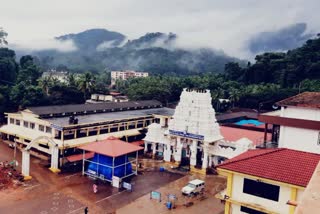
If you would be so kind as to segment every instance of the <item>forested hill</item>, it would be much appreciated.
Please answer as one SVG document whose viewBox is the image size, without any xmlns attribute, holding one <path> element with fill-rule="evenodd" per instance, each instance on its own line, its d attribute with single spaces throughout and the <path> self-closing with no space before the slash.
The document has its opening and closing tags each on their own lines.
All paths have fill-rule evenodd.
<svg viewBox="0 0 320 214">
<path fill-rule="evenodd" d="M 158 32 L 156 33 L 149 33 L 137 39 L 127 40 L 123 34 L 102 29 L 92 29 L 84 32 L 56 37 L 57 40 L 61 41 L 72 40 L 78 50 L 70 52 L 60 52 L 53 50 L 45 50 L 31 53 L 38 57 L 43 68 L 67 67 L 71 70 L 78 72 L 82 72 L 88 70 L 96 73 L 105 70 L 119 70 L 130 69 L 143 71 L 147 71 L 154 74 L 176 74 L 181 75 L 205 73 L 206 72 L 223 72 L 225 64 L 229 62 L 241 62 L 240 60 L 226 55 L 221 51 L 217 51 L 212 49 L 191 49 L 176 48 L 174 44 L 178 36 L 172 33 L 167 34 Z"/>
<path fill-rule="evenodd" d="M 254 84 L 261 83 L 273 83 L 278 84 L 282 87 L 296 87 L 305 79 L 320 79 L 320 37 L 317 38 L 308 40 L 303 46 L 289 51 L 287 53 L 281 52 L 273 52 L 261 54 L 255 57 L 256 62 L 254 64 L 250 64 L 246 67 L 242 67 L 235 63 L 227 63 L 225 70 L 228 76 L 232 80 Z"/>
</svg>

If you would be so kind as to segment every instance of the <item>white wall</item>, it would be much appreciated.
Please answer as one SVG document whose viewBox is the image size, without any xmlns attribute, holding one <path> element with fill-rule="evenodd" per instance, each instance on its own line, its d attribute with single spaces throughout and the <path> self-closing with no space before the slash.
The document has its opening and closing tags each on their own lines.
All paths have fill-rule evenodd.
<svg viewBox="0 0 320 214">
<path fill-rule="evenodd" d="M 319 134 L 320 130 L 314 130 L 291 127 L 280 126 L 279 148 L 286 148 L 309 152 L 316 153 L 320 154 L 320 146 L 318 143 Z"/>
<path fill-rule="evenodd" d="M 279 148 L 286 148 L 315 153 L 320 153 L 320 145 L 318 145 L 319 134 L 320 130 L 316 130 L 299 128 L 284 126 L 280 126 Z M 286 108 L 282 107 L 281 112 L 281 116 L 284 117 L 300 119 L 320 121 L 320 110 L 316 109 L 297 107 L 293 107 L 289 106 Z"/>
<path fill-rule="evenodd" d="M 263 198 L 258 197 L 249 194 L 243 193 L 243 189 L 244 177 L 238 175 L 234 175 L 233 180 L 233 182 L 232 199 L 241 202 L 253 204 L 257 204 L 268 209 L 268 210 L 276 212 L 283 214 L 289 213 L 289 205 L 286 204 L 289 199 L 290 201 L 291 192 L 291 188 L 286 186 L 280 186 L 279 201 L 274 201 Z M 240 212 L 240 206 L 239 206 L 232 204 L 232 210 L 233 210 L 232 214 L 242 213 L 244 212 Z"/>
<path fill-rule="evenodd" d="M 282 107 L 282 115 L 280 116 L 284 117 L 300 119 L 304 119 L 311 120 L 320 121 L 320 110 L 318 109 L 307 108 L 301 107 L 295 107 L 289 106 L 286 108 Z"/>
</svg>

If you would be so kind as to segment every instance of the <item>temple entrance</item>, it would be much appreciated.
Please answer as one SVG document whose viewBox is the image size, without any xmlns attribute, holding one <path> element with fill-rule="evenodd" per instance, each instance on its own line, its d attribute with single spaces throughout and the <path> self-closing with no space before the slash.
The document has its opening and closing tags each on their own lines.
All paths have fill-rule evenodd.
<svg viewBox="0 0 320 214">
<path fill-rule="evenodd" d="M 198 167 L 202 168 L 202 158 L 203 154 L 202 149 L 201 151 L 198 147 L 197 149 L 196 162 L 196 167 Z"/>
</svg>

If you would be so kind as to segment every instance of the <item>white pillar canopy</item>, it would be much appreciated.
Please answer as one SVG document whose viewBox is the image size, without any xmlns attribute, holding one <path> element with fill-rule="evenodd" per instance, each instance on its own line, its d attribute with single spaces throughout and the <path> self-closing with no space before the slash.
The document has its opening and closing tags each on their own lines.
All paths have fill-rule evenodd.
<svg viewBox="0 0 320 214">
<path fill-rule="evenodd" d="M 30 155 L 29 151 L 27 151 L 23 150 L 22 153 L 22 173 L 25 177 L 29 177 L 30 176 L 29 172 L 30 174 Z"/>
<path fill-rule="evenodd" d="M 197 149 L 197 140 L 193 140 L 192 143 L 191 148 L 191 152 L 190 165 L 194 166 L 196 165 Z"/>
<path fill-rule="evenodd" d="M 210 153 L 209 158 L 209 167 L 212 167 L 212 155 Z"/>
</svg>

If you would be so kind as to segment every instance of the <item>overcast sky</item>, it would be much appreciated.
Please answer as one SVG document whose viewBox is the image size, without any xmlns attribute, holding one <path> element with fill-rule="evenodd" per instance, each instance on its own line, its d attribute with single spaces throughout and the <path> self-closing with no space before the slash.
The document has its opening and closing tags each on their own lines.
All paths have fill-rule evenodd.
<svg viewBox="0 0 320 214">
<path fill-rule="evenodd" d="M 9 33 L 8 42 L 13 43 L 37 43 L 64 34 L 78 32 L 92 28 L 104 28 L 122 33 L 132 39 L 149 32 L 173 32 L 179 34 L 181 46 L 187 45 L 193 47 L 206 46 L 224 50 L 228 54 L 241 57 L 245 51 L 243 47 L 247 40 L 258 32 L 274 30 L 298 22 L 307 22 L 309 31 L 317 33 L 320 26 L 319 0 L 85 0 L 0 0 L 0 25 Z"/>
</svg>

